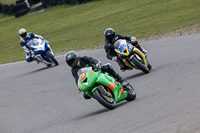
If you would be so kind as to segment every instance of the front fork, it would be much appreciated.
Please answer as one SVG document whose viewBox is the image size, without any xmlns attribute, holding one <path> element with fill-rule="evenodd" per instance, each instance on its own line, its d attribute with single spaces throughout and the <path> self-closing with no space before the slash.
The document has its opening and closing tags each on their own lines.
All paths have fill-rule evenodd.
<svg viewBox="0 0 200 133">
<path fill-rule="evenodd" d="M 49 44 L 47 44 L 48 47 L 50 51 L 53 55 L 54 56 L 53 50 L 51 48 Z"/>
</svg>

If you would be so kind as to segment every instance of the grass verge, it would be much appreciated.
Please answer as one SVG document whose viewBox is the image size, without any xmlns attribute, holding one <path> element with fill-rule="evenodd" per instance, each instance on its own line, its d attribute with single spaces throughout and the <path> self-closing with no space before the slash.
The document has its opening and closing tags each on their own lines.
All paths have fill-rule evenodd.
<svg viewBox="0 0 200 133">
<path fill-rule="evenodd" d="M 81 5 L 71 6 L 65 5 L 53 7 L 41 12 L 30 14 L 24 16 L 16 19 L 12 16 L 0 15 L 0 64 L 15 61 L 24 60 L 25 54 L 22 48 L 20 47 L 19 42 L 18 30 L 23 27 L 32 32 L 41 35 L 49 41 L 54 53 L 65 52 L 71 50 L 80 50 L 95 46 L 104 45 L 104 31 L 107 27 L 111 27 L 115 29 L 117 33 L 120 33 L 126 35 L 133 35 L 138 38 L 142 38 L 158 34 L 180 29 L 200 23 L 200 15 L 199 0 L 160 0 L 120 0 L 100 0 Z"/>
<path fill-rule="evenodd" d="M 16 0 L 0 0 L 0 3 L 7 4 L 15 4 Z"/>
</svg>

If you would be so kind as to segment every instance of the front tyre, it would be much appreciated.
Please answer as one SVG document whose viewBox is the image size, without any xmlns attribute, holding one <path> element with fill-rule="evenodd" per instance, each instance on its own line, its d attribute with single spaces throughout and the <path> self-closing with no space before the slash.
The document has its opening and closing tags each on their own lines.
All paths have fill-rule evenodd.
<svg viewBox="0 0 200 133">
<path fill-rule="evenodd" d="M 136 96 L 136 92 L 132 86 L 130 85 L 128 85 L 126 89 L 126 90 L 128 94 L 126 99 L 124 100 L 130 101 L 135 100 Z"/>
<path fill-rule="evenodd" d="M 46 56 L 54 65 L 55 63 L 55 67 L 56 66 L 59 64 L 52 54 L 49 52 L 48 53 L 47 51 Z M 49 66 L 51 66 L 50 64 Z"/>
<path fill-rule="evenodd" d="M 110 109 L 115 109 L 116 107 L 116 103 L 113 97 L 108 99 L 109 98 L 105 98 L 107 97 L 101 93 L 100 93 L 98 89 L 96 89 L 93 93 L 94 98 L 102 105 L 107 108 Z"/>
<path fill-rule="evenodd" d="M 148 69 L 151 70 L 152 66 L 151 65 L 147 59 L 146 57 L 147 65 Z"/>
<path fill-rule="evenodd" d="M 149 73 L 149 69 L 143 64 L 138 60 L 137 59 L 137 58 L 133 56 L 131 59 L 131 61 L 134 65 L 135 64 L 136 67 L 141 70 L 146 74 Z"/>
</svg>

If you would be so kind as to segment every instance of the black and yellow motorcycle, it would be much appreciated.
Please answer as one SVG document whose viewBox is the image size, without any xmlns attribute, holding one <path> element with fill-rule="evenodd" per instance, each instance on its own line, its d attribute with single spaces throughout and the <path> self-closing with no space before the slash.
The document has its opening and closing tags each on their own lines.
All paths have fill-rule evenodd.
<svg viewBox="0 0 200 133">
<path fill-rule="evenodd" d="M 147 59 L 147 56 L 143 53 L 137 48 L 130 43 L 128 42 L 124 39 L 121 39 L 117 40 L 114 44 L 114 48 L 117 53 L 120 59 L 121 58 L 124 62 L 124 63 L 132 69 L 137 69 L 141 70 L 145 73 L 148 74 L 151 69 L 152 66 L 150 64 Z"/>
</svg>

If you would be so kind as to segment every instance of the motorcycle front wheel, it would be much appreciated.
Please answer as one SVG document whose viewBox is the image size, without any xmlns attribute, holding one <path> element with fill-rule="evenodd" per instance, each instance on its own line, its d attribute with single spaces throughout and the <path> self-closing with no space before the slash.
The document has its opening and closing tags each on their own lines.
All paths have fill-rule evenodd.
<svg viewBox="0 0 200 133">
<path fill-rule="evenodd" d="M 59 64 L 52 54 L 49 52 L 48 53 L 47 51 L 46 56 L 54 65 L 55 63 L 55 67 L 56 66 Z M 49 63 L 48 66 L 51 66 Z"/>
<path fill-rule="evenodd" d="M 128 101 L 130 101 L 135 100 L 136 96 L 136 92 L 132 86 L 130 85 L 129 84 L 126 88 L 126 90 L 128 94 L 127 98 L 125 99 Z"/>
<path fill-rule="evenodd" d="M 102 105 L 107 108 L 109 109 L 113 109 L 116 108 L 116 103 L 113 97 L 109 97 L 100 92 L 97 88 L 93 93 L 94 98 Z"/>
<path fill-rule="evenodd" d="M 148 69 L 151 70 L 152 66 L 151 65 L 147 59 L 146 57 L 147 65 Z"/>
<path fill-rule="evenodd" d="M 135 64 L 136 67 L 141 70 L 146 74 L 149 73 L 149 69 L 143 64 L 135 57 L 134 56 L 130 59 L 133 64 Z"/>
</svg>

